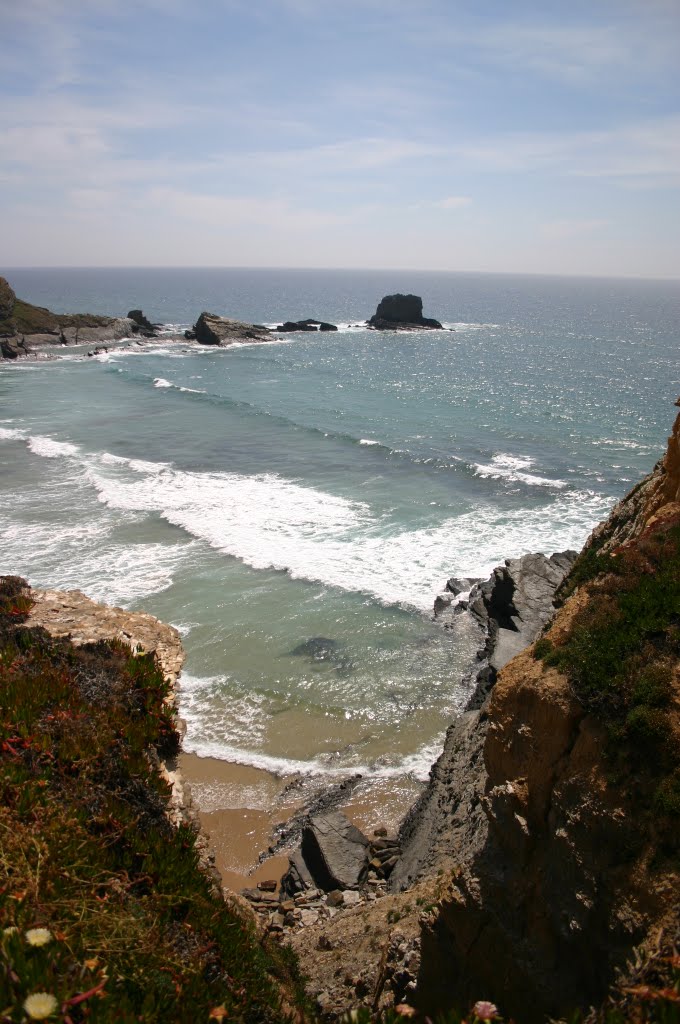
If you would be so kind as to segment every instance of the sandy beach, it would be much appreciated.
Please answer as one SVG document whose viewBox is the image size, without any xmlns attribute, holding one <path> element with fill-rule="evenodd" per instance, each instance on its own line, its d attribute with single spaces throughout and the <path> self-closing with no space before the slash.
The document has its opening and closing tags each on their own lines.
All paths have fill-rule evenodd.
<svg viewBox="0 0 680 1024">
<path fill-rule="evenodd" d="M 309 787 L 296 787 L 296 777 L 280 778 L 263 770 L 211 758 L 202 758 L 190 753 L 182 753 L 180 763 L 182 772 L 191 789 L 195 809 L 216 856 L 216 864 L 225 886 L 236 891 L 266 879 L 279 879 L 288 867 L 287 854 L 274 856 L 259 864 L 259 856 L 270 847 L 275 826 L 288 819 L 309 793 Z M 351 794 L 342 809 L 355 824 L 369 835 L 376 828 L 382 826 L 393 832 L 420 791 L 421 784 L 406 778 L 362 782 Z"/>
</svg>

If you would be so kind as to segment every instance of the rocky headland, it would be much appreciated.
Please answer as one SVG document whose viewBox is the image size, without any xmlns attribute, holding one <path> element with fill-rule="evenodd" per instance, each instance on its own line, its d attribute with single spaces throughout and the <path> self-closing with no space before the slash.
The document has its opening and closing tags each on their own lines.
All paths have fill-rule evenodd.
<svg viewBox="0 0 680 1024">
<path fill-rule="evenodd" d="M 13 290 L 4 278 L 0 278 L 0 356 L 5 359 L 34 357 L 41 351 L 49 350 L 52 346 L 102 344 L 119 341 L 141 332 L 145 336 L 153 336 L 155 329 L 143 316 L 141 310 L 134 310 L 126 317 L 107 317 L 90 314 L 56 314 L 45 308 L 36 306 L 17 298 Z"/>
</svg>

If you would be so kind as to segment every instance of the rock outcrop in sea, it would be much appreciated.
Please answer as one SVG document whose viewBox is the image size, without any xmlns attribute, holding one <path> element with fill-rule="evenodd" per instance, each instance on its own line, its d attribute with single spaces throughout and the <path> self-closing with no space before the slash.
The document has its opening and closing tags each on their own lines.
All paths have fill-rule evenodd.
<svg viewBox="0 0 680 1024">
<path fill-rule="evenodd" d="M 259 342 L 268 340 L 272 335 L 266 327 L 243 322 L 231 318 L 223 317 L 207 312 L 202 312 L 195 324 L 193 330 L 193 335 L 200 344 L 224 347 L 235 342 Z"/>
<path fill-rule="evenodd" d="M 13 290 L 4 278 L 0 278 L 0 357 L 7 359 L 35 356 L 38 351 L 58 345 L 97 344 L 121 340 L 140 330 L 133 319 L 98 316 L 91 314 L 56 314 L 45 308 L 32 305 L 17 298 Z"/>
<path fill-rule="evenodd" d="M 376 312 L 367 322 L 368 327 L 379 330 L 406 330 L 443 329 L 443 325 L 437 320 L 430 318 L 423 317 L 423 305 L 421 296 L 397 293 L 382 298 L 379 303 Z"/>
<path fill-rule="evenodd" d="M 287 321 L 276 327 L 275 332 L 280 333 L 307 332 L 333 332 L 338 330 L 337 326 L 328 322 L 308 318 L 297 322 Z"/>
</svg>

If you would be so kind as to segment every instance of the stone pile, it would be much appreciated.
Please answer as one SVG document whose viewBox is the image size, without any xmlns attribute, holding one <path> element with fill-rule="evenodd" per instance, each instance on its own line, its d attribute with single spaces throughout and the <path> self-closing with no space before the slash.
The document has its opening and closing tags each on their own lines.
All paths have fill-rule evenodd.
<svg viewBox="0 0 680 1024">
<path fill-rule="evenodd" d="M 274 880 L 259 882 L 257 888 L 244 889 L 241 893 L 250 903 L 269 931 L 283 935 L 331 919 L 340 911 L 376 901 L 386 895 L 388 878 L 397 862 L 401 851 L 397 839 L 389 836 L 384 828 L 377 829 L 370 840 L 339 811 L 311 818 L 303 832 L 301 845 L 289 858 L 289 870 L 281 881 L 281 890 L 277 893 L 278 883 Z"/>
</svg>

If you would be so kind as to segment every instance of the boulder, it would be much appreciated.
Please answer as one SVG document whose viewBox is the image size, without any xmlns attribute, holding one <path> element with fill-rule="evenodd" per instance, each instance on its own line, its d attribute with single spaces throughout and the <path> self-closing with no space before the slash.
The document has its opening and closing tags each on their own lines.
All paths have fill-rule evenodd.
<svg viewBox="0 0 680 1024">
<path fill-rule="evenodd" d="M 336 890 L 357 889 L 366 873 L 368 864 L 369 839 L 348 820 L 342 812 L 335 811 L 327 814 L 313 817 L 303 831 L 301 847 L 290 858 L 290 869 L 282 880 L 282 891 L 289 894 L 314 886 L 328 893 Z"/>
<path fill-rule="evenodd" d="M 301 849 L 306 864 L 318 888 L 328 891 L 335 889 L 347 889 L 357 887 L 366 868 L 369 842 L 366 836 L 348 820 L 342 812 L 336 811 L 325 815 L 312 818 L 309 826 L 303 833 Z"/>
<path fill-rule="evenodd" d="M 15 293 L 4 277 L 0 277 L 0 319 L 6 319 L 12 316 L 13 311 L 16 299 Z"/>
<path fill-rule="evenodd" d="M 441 323 L 435 319 L 423 317 L 423 306 L 421 297 L 411 294 L 398 293 L 383 297 L 379 303 L 375 314 L 367 322 L 368 326 L 380 330 L 411 329 L 443 329 Z"/>
<path fill-rule="evenodd" d="M 260 326 L 242 322 L 231 318 L 222 317 L 206 312 L 202 312 L 194 326 L 195 339 L 201 344 L 223 347 L 237 341 L 265 341 L 270 336 L 270 332 L 265 328 Z"/>
<path fill-rule="evenodd" d="M 456 596 L 462 593 L 468 592 L 474 585 L 482 581 L 477 577 L 471 578 L 465 578 L 451 577 L 446 584 L 446 590 Z"/>
</svg>

